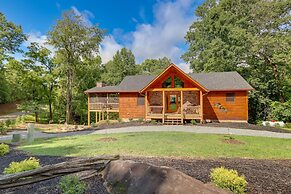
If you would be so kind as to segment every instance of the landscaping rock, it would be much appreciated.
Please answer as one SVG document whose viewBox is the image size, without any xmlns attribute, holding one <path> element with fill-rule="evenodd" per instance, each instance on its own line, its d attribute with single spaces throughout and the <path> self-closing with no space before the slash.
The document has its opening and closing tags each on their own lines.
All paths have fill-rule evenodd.
<svg viewBox="0 0 291 194">
<path fill-rule="evenodd" d="M 222 194 L 231 193 L 221 189 L 211 184 L 205 184 L 200 181 L 189 176 L 179 171 L 172 168 L 166 167 L 161 167 L 153 166 L 148 164 L 135 162 L 128 160 L 125 161 L 121 160 L 117 161 L 112 161 L 105 169 L 103 173 L 103 178 L 105 181 L 104 185 L 109 193 L 122 193 L 133 194 L 138 193 L 142 194 L 151 193 L 159 194 L 172 193 L 182 194 L 187 193 Z"/>
</svg>

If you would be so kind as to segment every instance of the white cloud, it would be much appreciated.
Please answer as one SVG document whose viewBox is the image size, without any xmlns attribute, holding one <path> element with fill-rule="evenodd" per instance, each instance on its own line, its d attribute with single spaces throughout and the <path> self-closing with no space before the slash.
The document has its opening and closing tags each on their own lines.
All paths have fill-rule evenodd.
<svg viewBox="0 0 291 194">
<path fill-rule="evenodd" d="M 184 72 L 189 73 L 193 72 L 190 70 L 190 65 L 186 63 L 182 62 L 175 65 L 179 66 L 179 68 L 181 68 Z"/>
<path fill-rule="evenodd" d="M 29 35 L 28 36 L 27 41 L 24 42 L 24 46 L 26 46 L 26 47 L 30 45 L 30 43 L 35 42 L 39 44 L 41 46 L 43 46 L 50 50 L 52 53 L 52 55 L 55 51 L 55 48 L 51 45 L 47 44 L 47 36 L 42 34 L 40 33 L 42 32 L 31 32 L 27 34 Z"/>
<path fill-rule="evenodd" d="M 105 36 L 105 37 L 102 42 L 100 48 L 100 54 L 102 61 L 102 63 L 106 63 L 113 58 L 113 56 L 116 52 L 122 48 L 122 45 L 118 44 L 112 36 Z"/>
<path fill-rule="evenodd" d="M 185 52 L 181 45 L 185 44 L 184 37 L 194 19 L 194 3 L 190 0 L 178 0 L 176 1 L 159 1 L 153 6 L 154 19 L 153 23 L 149 24 L 145 23 L 137 23 L 135 31 L 124 34 L 122 38 L 122 45 L 117 43 L 113 37 L 111 41 L 106 40 L 105 43 L 107 48 L 106 57 L 106 61 L 110 60 L 117 50 L 124 46 L 132 50 L 138 63 L 139 63 L 148 58 L 160 58 L 165 56 L 171 59 L 176 64 L 180 66 L 184 70 L 188 72 L 190 71 L 189 66 L 181 61 L 180 56 Z M 143 8 L 140 14 L 142 16 L 145 14 Z"/>
<path fill-rule="evenodd" d="M 95 17 L 93 13 L 87 10 L 84 10 L 80 11 L 74 6 L 71 7 L 73 11 L 74 11 L 76 15 L 80 16 L 82 21 L 86 24 L 90 26 L 92 26 L 93 25 L 91 21 L 90 20 Z"/>
</svg>

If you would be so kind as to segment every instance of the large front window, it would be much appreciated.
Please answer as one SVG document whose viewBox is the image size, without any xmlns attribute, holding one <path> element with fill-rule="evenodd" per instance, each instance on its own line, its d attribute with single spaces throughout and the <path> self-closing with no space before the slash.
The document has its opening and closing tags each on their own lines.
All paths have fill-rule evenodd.
<svg viewBox="0 0 291 194">
<path fill-rule="evenodd" d="M 171 87 L 178 88 L 184 88 L 184 83 L 179 77 L 175 76 L 171 76 L 167 78 L 162 84 L 162 88 L 173 88 Z"/>
</svg>

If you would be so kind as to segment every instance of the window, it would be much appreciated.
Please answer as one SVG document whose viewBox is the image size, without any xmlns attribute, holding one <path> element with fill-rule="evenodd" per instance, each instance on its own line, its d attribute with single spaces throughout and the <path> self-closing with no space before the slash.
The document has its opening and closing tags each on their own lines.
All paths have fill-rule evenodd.
<svg viewBox="0 0 291 194">
<path fill-rule="evenodd" d="M 174 82 L 175 88 L 184 88 L 184 83 L 181 79 L 176 76 L 174 78 Z"/>
<path fill-rule="evenodd" d="M 234 102 L 235 100 L 235 93 L 226 93 L 226 102 Z"/>
<path fill-rule="evenodd" d="M 171 76 L 165 80 L 162 85 L 163 88 L 171 88 L 172 80 Z"/>
<path fill-rule="evenodd" d="M 140 95 L 138 95 L 137 104 L 138 106 L 146 104 L 145 103 L 145 97 Z"/>
</svg>

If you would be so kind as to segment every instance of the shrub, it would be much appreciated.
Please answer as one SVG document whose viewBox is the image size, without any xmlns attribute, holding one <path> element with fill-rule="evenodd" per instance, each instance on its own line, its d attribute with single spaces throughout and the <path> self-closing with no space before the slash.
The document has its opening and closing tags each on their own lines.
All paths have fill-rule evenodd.
<svg viewBox="0 0 291 194">
<path fill-rule="evenodd" d="M 5 134 L 7 131 L 7 127 L 5 123 L 4 122 L 0 122 L 0 134 Z"/>
<path fill-rule="evenodd" d="M 39 168 L 40 166 L 39 160 L 33 157 L 28 158 L 30 159 L 26 159 L 22 161 L 18 162 L 13 162 L 8 165 L 10 166 L 4 169 L 4 174 L 11 174 L 15 173 L 20 172 L 31 170 Z"/>
<path fill-rule="evenodd" d="M 153 124 L 157 124 L 157 121 L 155 120 L 151 120 L 150 123 Z"/>
<path fill-rule="evenodd" d="M 291 100 L 287 100 L 289 101 L 283 103 L 279 102 L 273 102 L 271 105 L 271 109 L 272 107 L 270 118 L 280 121 L 289 122 L 291 122 Z"/>
<path fill-rule="evenodd" d="M 225 167 L 221 167 L 219 168 L 215 168 L 211 170 L 211 172 L 210 177 L 212 182 L 219 187 L 223 189 L 227 189 L 235 193 L 240 194 L 244 193 L 246 192 L 247 182 L 244 176 L 239 176 L 237 171 L 235 170 L 230 170 L 223 168 Z"/>
<path fill-rule="evenodd" d="M 138 118 L 138 122 L 143 122 L 145 120 L 142 118 Z"/>
<path fill-rule="evenodd" d="M 196 120 L 192 119 L 191 122 L 192 125 L 196 125 L 197 124 Z"/>
<path fill-rule="evenodd" d="M 0 146 L 0 156 L 2 156 L 8 153 L 9 153 L 9 146 L 5 144 L 1 143 Z"/>
<path fill-rule="evenodd" d="M 9 128 L 11 126 L 12 122 L 10 119 L 9 119 L 5 121 L 6 127 Z"/>
<path fill-rule="evenodd" d="M 123 119 L 119 118 L 117 120 L 119 123 L 123 121 L 121 120 Z"/>
<path fill-rule="evenodd" d="M 62 193 L 67 194 L 82 194 L 84 193 L 86 189 L 86 184 L 81 181 L 80 181 L 78 177 L 74 176 L 64 176 L 66 177 L 62 177 L 61 181 L 60 179 L 59 187 Z"/>
</svg>

